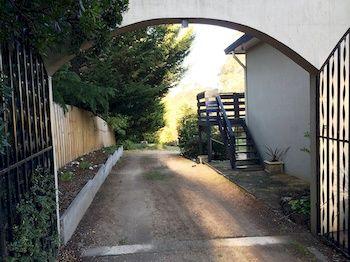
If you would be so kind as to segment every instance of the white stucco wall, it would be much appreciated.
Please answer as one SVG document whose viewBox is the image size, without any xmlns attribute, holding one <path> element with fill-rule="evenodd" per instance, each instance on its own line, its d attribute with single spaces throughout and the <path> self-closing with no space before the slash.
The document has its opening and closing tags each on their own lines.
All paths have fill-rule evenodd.
<svg viewBox="0 0 350 262">
<path fill-rule="evenodd" d="M 286 173 L 306 179 L 310 181 L 310 155 L 299 150 L 304 147 L 309 148 L 310 143 L 309 138 L 304 137 L 305 132 L 310 130 L 310 98 L 309 94 L 310 82 L 309 74 L 303 69 L 277 50 L 266 44 L 261 44 L 249 50 L 247 54 L 247 91 L 248 125 L 262 156 L 266 159 L 266 150 L 265 146 L 284 148 L 290 147 L 285 160 L 285 169 Z"/>
<path fill-rule="evenodd" d="M 120 29 L 113 31 L 117 33 L 127 30 L 132 30 L 138 27 L 166 23 L 179 23 L 183 19 L 187 19 L 191 22 L 198 23 L 216 24 L 245 32 L 273 45 L 309 71 L 315 73 L 316 69 L 320 68 L 326 58 L 345 32 L 350 26 L 350 0 L 344 0 L 129 0 L 129 9 L 123 16 L 123 22 Z M 45 62 L 50 76 L 65 63 L 74 57 L 66 50 L 62 49 L 59 53 L 54 52 L 45 57 Z M 82 48 L 85 49 L 91 47 L 92 43 L 85 43 Z"/>
<path fill-rule="evenodd" d="M 350 0 L 251 0 L 129 0 L 129 11 L 125 13 L 122 27 L 148 20 L 170 18 L 194 18 L 211 19 L 235 23 L 236 29 L 246 32 L 253 29 L 261 32 L 281 42 L 299 54 L 317 68 L 321 66 L 328 55 L 342 36 L 350 26 Z M 256 36 L 252 31 L 247 33 Z"/>
</svg>

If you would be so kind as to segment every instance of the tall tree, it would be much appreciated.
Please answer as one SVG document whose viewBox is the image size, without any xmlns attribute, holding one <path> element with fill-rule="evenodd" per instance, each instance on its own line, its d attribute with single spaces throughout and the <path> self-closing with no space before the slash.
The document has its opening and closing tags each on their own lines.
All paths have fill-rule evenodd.
<svg viewBox="0 0 350 262">
<path fill-rule="evenodd" d="M 147 133 L 153 133 L 164 125 L 163 117 L 164 111 L 161 98 L 167 93 L 168 89 L 176 85 L 186 70 L 183 65 L 183 61 L 188 54 L 194 37 L 191 30 L 182 33 L 180 26 L 158 26 L 149 27 L 126 33 L 116 37 L 109 43 L 108 48 L 101 52 L 95 48 L 82 54 L 72 61 L 69 73 L 60 71 L 55 78 L 54 84 L 59 85 L 64 81 L 69 93 L 63 88 L 55 88 L 55 100 L 68 104 L 80 106 L 101 115 L 110 117 L 123 115 L 128 118 L 129 126 L 127 130 L 127 137 L 137 140 L 143 139 Z M 103 106 L 101 102 L 105 97 L 109 97 L 107 107 Z M 84 96 L 88 95 L 89 99 L 82 99 L 82 91 Z M 102 93 L 96 96 L 97 88 Z M 74 83 L 77 79 L 81 84 Z M 67 75 L 62 78 L 63 73 Z"/>
<path fill-rule="evenodd" d="M 43 54 L 50 49 L 56 49 L 63 46 L 73 51 L 77 51 L 83 42 L 87 40 L 95 41 L 98 44 L 103 44 L 109 37 L 111 30 L 117 27 L 122 21 L 122 14 L 127 8 L 128 0 L 30 0 L 0 0 L 0 43 L 15 38 L 23 38 L 35 45 Z"/>
<path fill-rule="evenodd" d="M 228 57 L 224 65 L 222 66 L 221 71 L 219 75 L 220 79 L 220 91 L 225 92 L 244 92 L 244 86 L 245 88 L 244 80 L 245 82 L 244 70 L 240 64 L 232 57 L 230 57 L 232 56 Z M 245 57 L 240 55 L 239 60 L 240 58 L 243 63 L 245 63 Z"/>
</svg>

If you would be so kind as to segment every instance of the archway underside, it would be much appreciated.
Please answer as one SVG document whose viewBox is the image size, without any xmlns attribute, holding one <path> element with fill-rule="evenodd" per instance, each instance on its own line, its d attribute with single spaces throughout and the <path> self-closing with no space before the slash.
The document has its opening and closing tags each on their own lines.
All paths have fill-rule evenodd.
<svg viewBox="0 0 350 262">
<path fill-rule="evenodd" d="M 181 24 L 183 20 L 187 20 L 191 24 L 204 24 L 220 26 L 252 35 L 263 42 L 265 42 L 272 46 L 288 57 L 312 75 L 316 75 L 318 72 L 317 68 L 299 54 L 281 42 L 265 33 L 245 25 L 223 20 L 204 18 L 161 18 L 157 19 L 146 20 L 118 28 L 111 35 L 116 36 L 123 33 L 132 31 L 143 27 L 160 25 L 167 24 Z M 49 74 L 52 75 L 64 64 L 74 58 L 74 55 L 64 54 L 54 54 L 46 58 L 45 63 Z M 82 45 L 81 50 L 87 50 L 93 46 L 93 42 L 87 42 Z"/>
</svg>

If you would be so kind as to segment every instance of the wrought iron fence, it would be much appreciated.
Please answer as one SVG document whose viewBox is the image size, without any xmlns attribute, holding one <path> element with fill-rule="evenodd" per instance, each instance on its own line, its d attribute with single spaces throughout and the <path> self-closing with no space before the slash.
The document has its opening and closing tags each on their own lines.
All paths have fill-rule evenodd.
<svg viewBox="0 0 350 262">
<path fill-rule="evenodd" d="M 349 240 L 350 235 L 349 204 L 349 172 L 350 154 L 349 150 L 350 114 L 350 61 L 349 57 L 350 49 L 350 31 L 348 31 L 337 45 L 321 69 L 318 81 L 318 122 L 319 126 L 318 131 L 318 161 L 319 175 L 318 179 L 319 189 L 318 197 L 319 209 L 319 233 L 345 252 L 349 253 L 350 249 Z"/>
<path fill-rule="evenodd" d="M 13 227 L 18 221 L 18 217 L 16 217 L 16 206 L 24 195 L 29 190 L 31 182 L 31 176 L 34 170 L 40 166 L 53 172 L 53 154 L 51 133 L 49 87 L 48 76 L 43 63 L 39 55 L 28 45 L 17 42 L 0 45 L 0 70 L 5 77 L 6 75 L 5 83 L 10 88 L 11 92 L 9 98 L 1 96 L 1 115 L 4 125 L 4 132 L 7 136 L 9 145 L 5 149 L 5 154 L 0 154 L 0 259 L 8 255 L 8 244 L 13 240 Z M 52 216 L 52 227 L 54 231 L 56 227 L 56 218 L 54 213 Z"/>
</svg>

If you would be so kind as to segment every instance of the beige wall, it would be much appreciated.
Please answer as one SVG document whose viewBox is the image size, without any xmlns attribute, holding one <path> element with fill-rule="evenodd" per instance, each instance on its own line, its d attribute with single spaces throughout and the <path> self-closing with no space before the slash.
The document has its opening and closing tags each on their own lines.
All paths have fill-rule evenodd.
<svg viewBox="0 0 350 262">
<path fill-rule="evenodd" d="M 310 78 L 308 73 L 292 61 L 277 50 L 266 44 L 261 44 L 247 51 L 247 115 L 248 125 L 261 154 L 264 159 L 268 159 L 265 146 L 269 146 L 275 148 L 290 148 L 284 160 L 286 173 L 299 177 L 308 181 L 311 181 L 311 170 L 310 154 L 301 151 L 302 148 L 310 148 L 310 138 L 305 137 L 305 132 L 310 132 Z"/>
<path fill-rule="evenodd" d="M 64 114 L 63 110 L 58 104 L 53 104 L 53 131 L 52 129 L 55 146 L 55 152 L 57 168 L 61 167 L 80 156 L 107 146 L 114 145 L 116 144 L 114 133 L 108 126 L 106 122 L 100 118 L 95 116 L 90 112 L 74 107 L 69 106 L 68 113 Z"/>
</svg>

